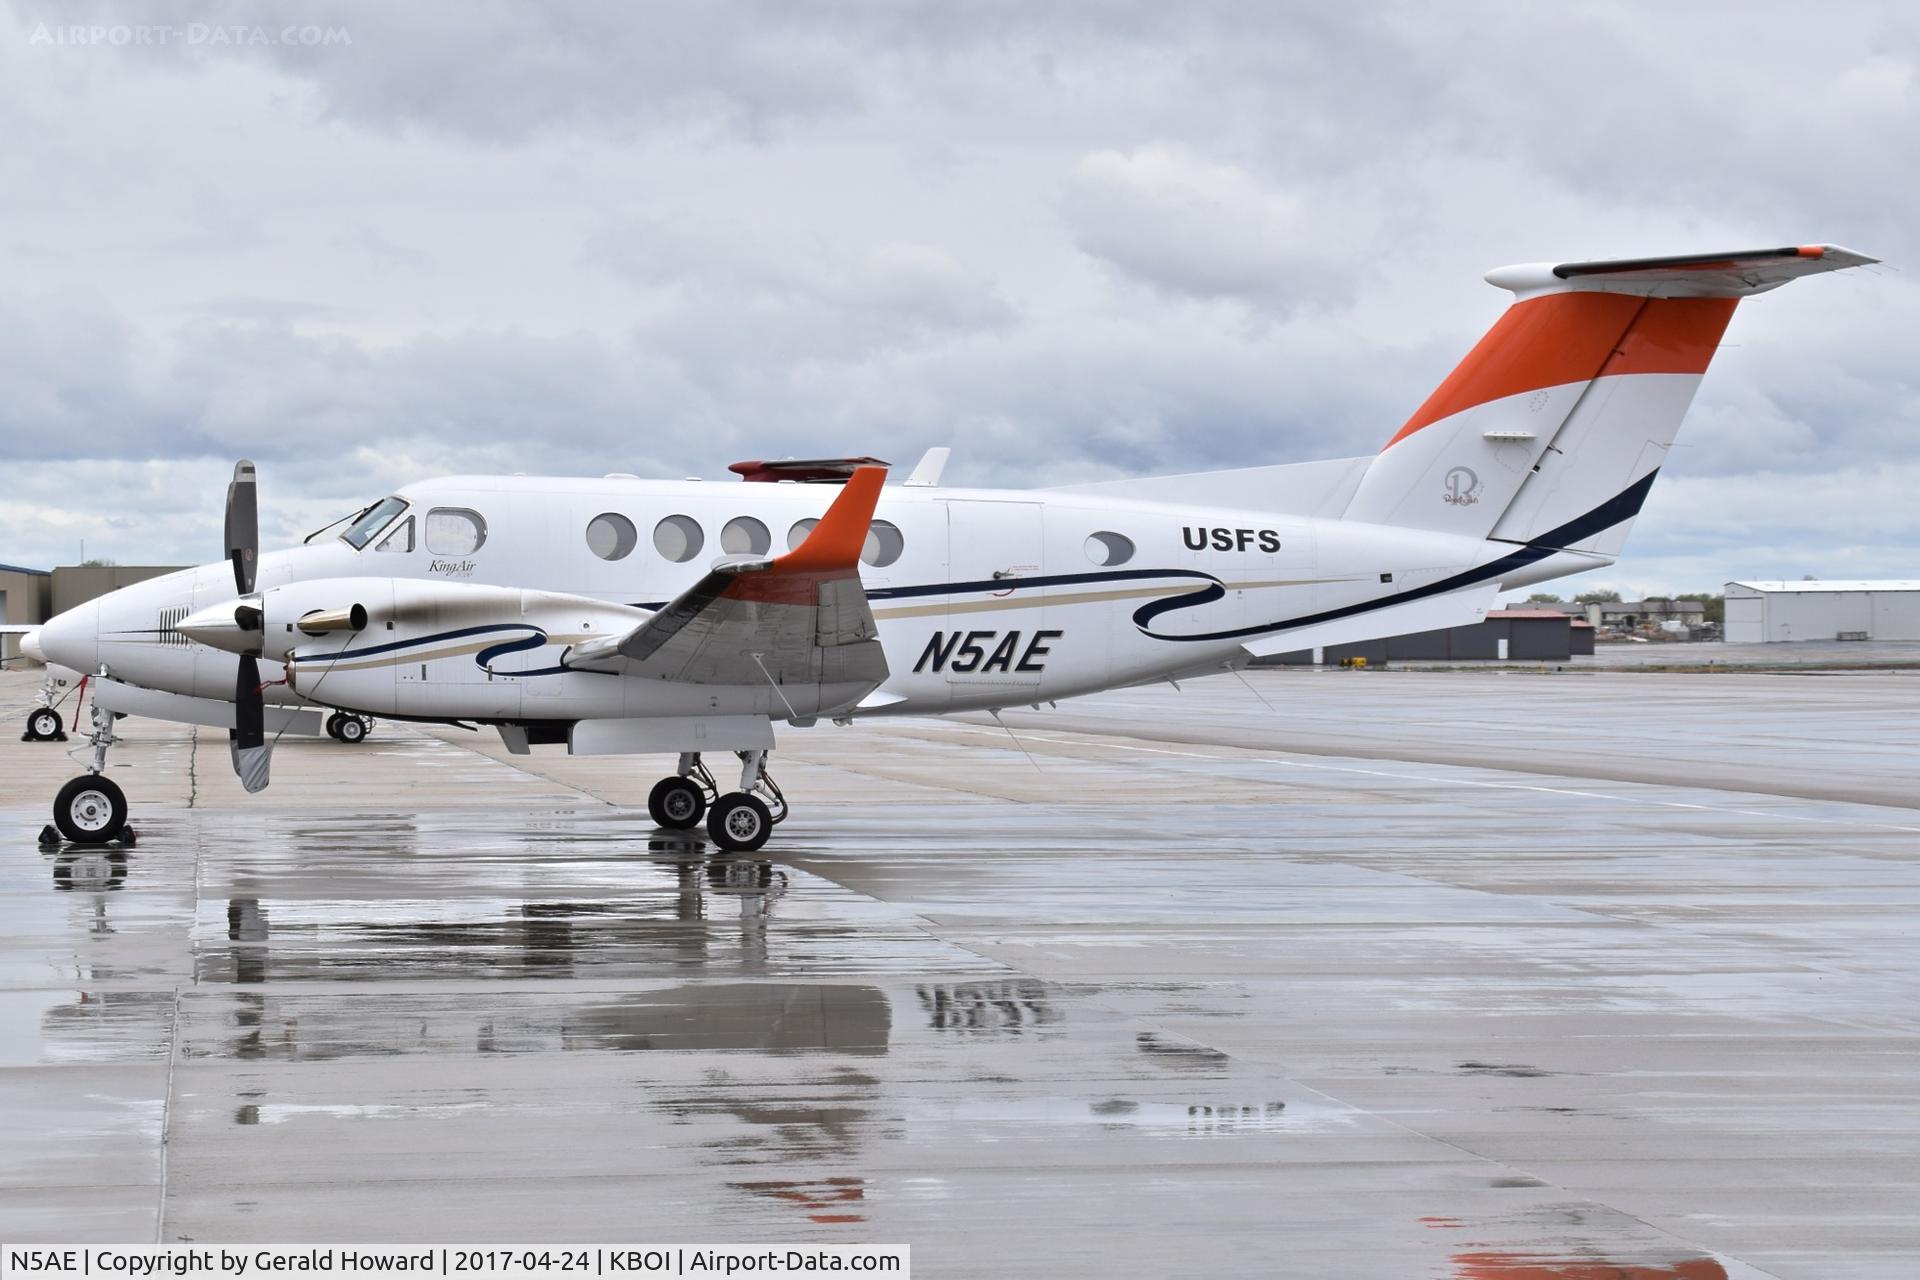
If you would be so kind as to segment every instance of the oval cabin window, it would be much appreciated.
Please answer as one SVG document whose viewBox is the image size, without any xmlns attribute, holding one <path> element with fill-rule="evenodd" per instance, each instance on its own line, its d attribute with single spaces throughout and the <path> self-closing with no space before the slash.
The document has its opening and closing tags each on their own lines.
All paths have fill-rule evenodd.
<svg viewBox="0 0 1920 1280">
<path fill-rule="evenodd" d="M 721 536 L 722 550 L 728 554 L 739 555 L 744 554 L 765 555 L 771 548 L 771 535 L 765 524 L 755 518 L 742 516 L 732 519 L 724 526 Z"/>
<path fill-rule="evenodd" d="M 1135 553 L 1134 543 L 1124 535 L 1109 531 L 1100 531 L 1090 535 L 1085 542 L 1085 552 L 1090 561 L 1099 566 L 1117 566 L 1127 563 Z"/>
<path fill-rule="evenodd" d="M 802 545 L 819 521 L 813 518 L 806 518 L 796 522 L 790 529 L 788 537 L 788 544 L 789 550 L 796 550 Z"/>
<path fill-rule="evenodd" d="M 462 508 L 434 508 L 426 516 L 424 538 L 427 551 L 436 555 L 451 556 L 465 556 L 477 551 L 484 545 L 487 534 L 485 521 L 476 511 Z"/>
<path fill-rule="evenodd" d="M 899 528 L 890 522 L 876 519 L 871 524 L 861 555 L 863 562 L 872 567 L 888 567 L 899 559 L 904 549 L 904 538 Z"/>
<path fill-rule="evenodd" d="M 665 517 L 658 524 L 654 532 L 654 542 L 656 549 L 663 558 L 676 563 L 687 562 L 699 554 L 704 544 L 704 535 L 698 523 L 688 516 L 676 514 Z"/>
<path fill-rule="evenodd" d="M 637 530 L 631 520 L 617 513 L 603 513 L 593 518 L 586 528 L 586 541 L 593 553 L 603 560 L 618 561 L 630 555 L 637 546 Z"/>
</svg>

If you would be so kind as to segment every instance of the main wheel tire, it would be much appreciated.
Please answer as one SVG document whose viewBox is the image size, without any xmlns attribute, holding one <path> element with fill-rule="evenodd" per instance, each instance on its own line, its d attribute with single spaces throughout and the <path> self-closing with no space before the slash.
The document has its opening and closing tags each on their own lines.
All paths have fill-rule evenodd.
<svg viewBox="0 0 1920 1280">
<path fill-rule="evenodd" d="M 41 741 L 56 739 L 63 730 L 63 721 L 58 711 L 50 708 L 38 708 L 31 712 L 27 719 L 27 732 L 32 740 Z"/>
<path fill-rule="evenodd" d="M 753 852 L 761 848 L 767 841 L 774 825 L 767 805 L 754 795 L 736 791 L 722 797 L 715 803 L 707 821 L 709 835 L 722 849 L 732 852 Z"/>
<path fill-rule="evenodd" d="M 678 830 L 689 830 L 697 827 L 706 810 L 706 798 L 700 787 L 687 778 L 673 776 L 662 779 L 653 786 L 648 799 L 649 813 L 656 825 L 663 828 Z"/>
<path fill-rule="evenodd" d="M 325 730 L 328 736 L 337 741 L 342 741 L 341 724 L 345 718 L 343 714 L 336 711 L 328 715 L 325 724 Z"/>
<path fill-rule="evenodd" d="M 114 782 L 102 775 L 91 774 L 72 779 L 59 790 L 54 805 L 54 821 L 62 835 L 71 842 L 81 844 L 104 844 L 119 834 L 125 825 L 127 805 L 124 793 Z"/>
<path fill-rule="evenodd" d="M 366 722 L 357 716 L 348 714 L 341 717 L 336 737 L 341 741 L 350 745 L 357 745 L 365 740 L 369 731 Z"/>
</svg>

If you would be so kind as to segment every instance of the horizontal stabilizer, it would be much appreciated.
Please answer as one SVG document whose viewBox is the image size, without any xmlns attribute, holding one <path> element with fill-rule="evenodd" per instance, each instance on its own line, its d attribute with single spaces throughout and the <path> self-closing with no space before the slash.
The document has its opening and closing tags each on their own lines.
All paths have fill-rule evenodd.
<svg viewBox="0 0 1920 1280">
<path fill-rule="evenodd" d="M 1877 259 L 1832 244 L 1583 262 L 1524 264 L 1499 268 L 1485 275 L 1488 282 L 1524 298 L 1546 293 L 1576 291 L 1614 293 L 1656 298 L 1739 298 L 1773 289 L 1799 277 L 1875 263 Z"/>
</svg>

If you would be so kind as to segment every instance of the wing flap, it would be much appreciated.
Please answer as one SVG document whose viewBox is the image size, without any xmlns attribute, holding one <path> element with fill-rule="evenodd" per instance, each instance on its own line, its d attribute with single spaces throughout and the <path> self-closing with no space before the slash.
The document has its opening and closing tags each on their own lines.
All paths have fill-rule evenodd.
<svg viewBox="0 0 1920 1280">
<path fill-rule="evenodd" d="M 605 669 L 688 684 L 778 685 L 789 704 L 857 701 L 889 674 L 859 572 L 859 560 L 886 473 L 884 467 L 858 467 L 801 547 L 779 557 L 718 563 L 694 585 L 621 638 L 579 646 L 568 665 Z M 804 686 L 821 686 L 818 699 L 804 697 Z M 858 686 L 850 695 L 843 687 L 828 695 L 826 686 Z"/>
</svg>

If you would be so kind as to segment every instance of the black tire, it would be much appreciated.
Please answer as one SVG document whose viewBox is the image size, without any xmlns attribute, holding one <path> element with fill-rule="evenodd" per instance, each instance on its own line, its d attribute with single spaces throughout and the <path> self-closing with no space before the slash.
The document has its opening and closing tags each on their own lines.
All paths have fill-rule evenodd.
<svg viewBox="0 0 1920 1280">
<path fill-rule="evenodd" d="M 104 844 L 116 837 L 125 825 L 127 805 L 124 793 L 115 783 L 103 775 L 88 774 L 71 780 L 60 789 L 54 804 L 54 821 L 62 835 L 69 841 L 79 844 Z"/>
<path fill-rule="evenodd" d="M 698 826 L 706 810 L 706 798 L 700 787 L 687 778 L 673 776 L 662 779 L 653 786 L 648 799 L 649 813 L 656 825 L 662 828 L 676 830 L 691 830 Z"/>
<path fill-rule="evenodd" d="M 325 730 L 328 736 L 337 741 L 343 741 L 341 730 L 341 724 L 345 717 L 342 713 L 336 711 L 328 715 L 325 724 Z"/>
<path fill-rule="evenodd" d="M 741 791 L 722 796 L 715 804 L 707 819 L 708 835 L 722 849 L 731 852 L 756 852 L 767 842 L 774 825 L 768 806 L 756 796 Z"/>
<path fill-rule="evenodd" d="M 41 741 L 54 740 L 60 735 L 64 727 L 62 718 L 58 711 L 51 708 L 37 708 L 29 713 L 27 720 L 27 733 L 30 740 Z"/>
<path fill-rule="evenodd" d="M 349 745 L 356 745 L 364 741 L 368 735 L 368 725 L 363 719 L 350 714 L 341 715 L 338 731 L 335 736 L 341 741 Z"/>
</svg>

